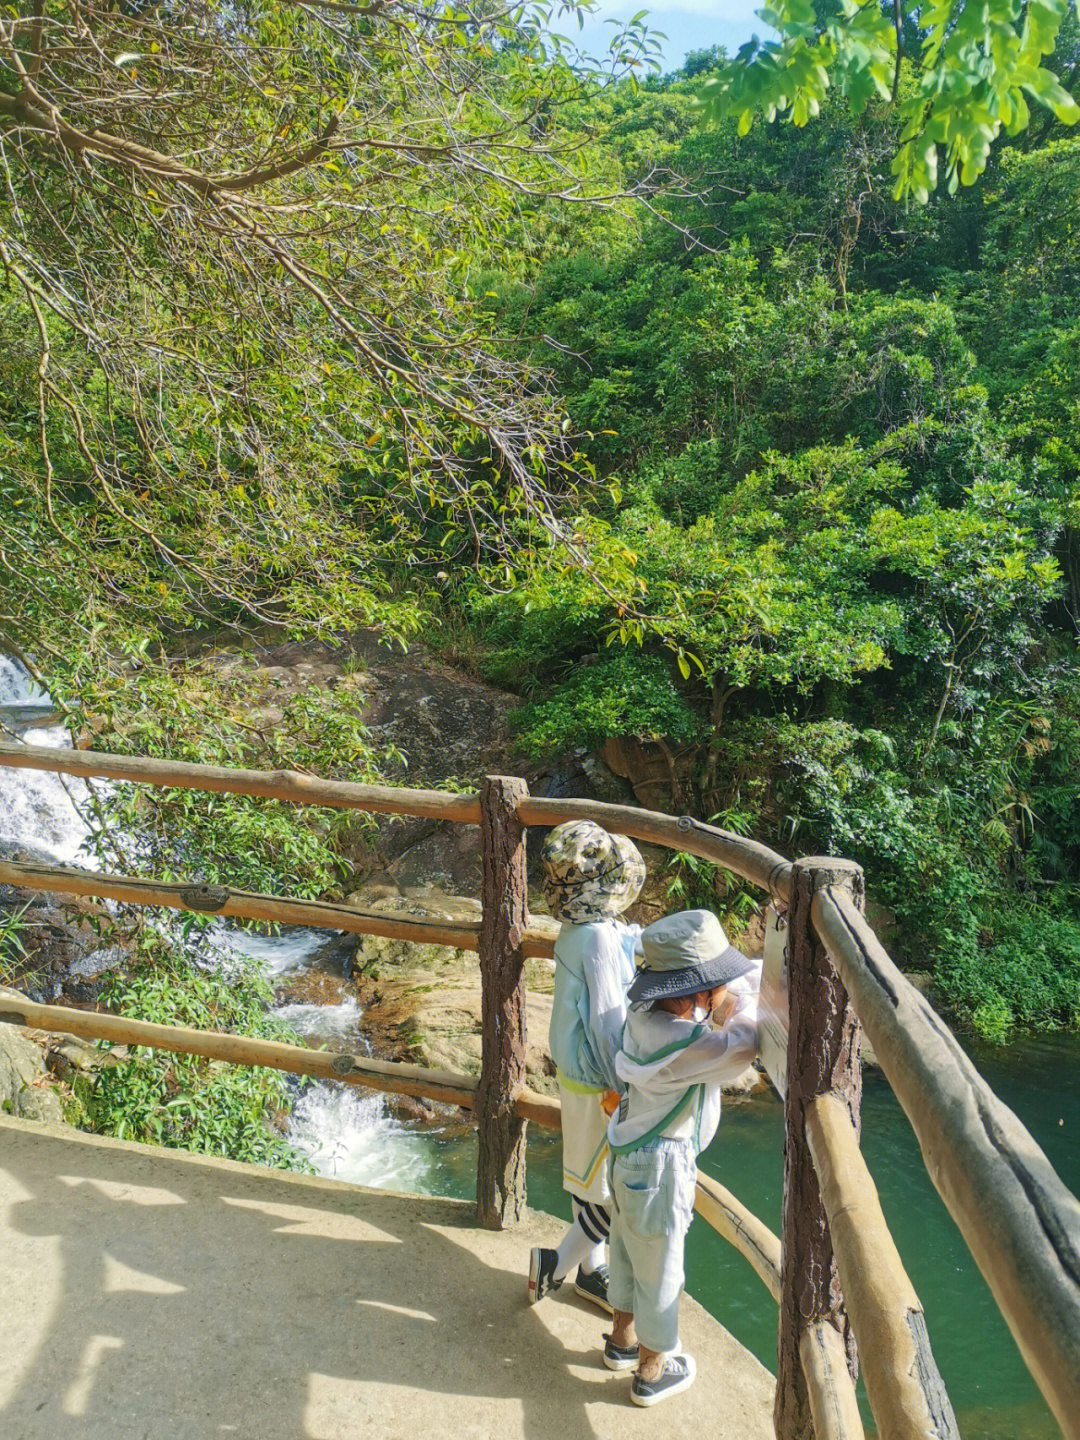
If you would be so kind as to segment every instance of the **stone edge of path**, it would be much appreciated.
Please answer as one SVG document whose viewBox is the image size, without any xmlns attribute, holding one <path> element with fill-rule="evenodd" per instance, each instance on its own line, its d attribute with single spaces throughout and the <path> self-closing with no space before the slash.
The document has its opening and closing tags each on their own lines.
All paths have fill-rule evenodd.
<svg viewBox="0 0 1080 1440">
<path fill-rule="evenodd" d="M 0 1135 L 5 1129 L 100 1149 L 124 1152 L 167 1163 L 177 1162 L 260 1180 L 377 1199 L 395 1198 L 416 1203 L 428 1202 L 460 1212 L 463 1218 L 475 1210 L 469 1201 L 431 1195 L 397 1191 L 380 1187 L 365 1187 L 348 1182 L 188 1151 L 93 1134 L 67 1125 L 42 1122 L 1 1114 L 0 1119 Z M 3 1151 L 0 1143 L 0 1165 Z M 542 1212 L 529 1212 L 531 1216 Z"/>
</svg>

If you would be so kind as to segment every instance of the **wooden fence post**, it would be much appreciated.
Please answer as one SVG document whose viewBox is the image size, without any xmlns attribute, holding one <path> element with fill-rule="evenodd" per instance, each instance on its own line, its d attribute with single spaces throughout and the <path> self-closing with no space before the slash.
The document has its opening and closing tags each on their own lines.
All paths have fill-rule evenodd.
<svg viewBox="0 0 1080 1440">
<path fill-rule="evenodd" d="M 516 814 L 517 803 L 529 794 L 525 781 L 510 777 L 484 777 L 480 788 L 482 856 L 482 915 L 479 939 L 479 955 L 482 983 L 482 1067 L 477 1096 L 478 1141 L 477 1212 L 479 1224 L 496 1231 L 519 1220 L 525 1207 L 525 1124 L 514 1111 L 515 1099 L 525 1080 L 526 1022 L 522 941 L 527 922 L 527 889 L 524 829 Z"/>
<path fill-rule="evenodd" d="M 843 1100 L 858 1130 L 861 1104 L 861 1067 L 859 1055 L 859 1024 L 846 992 L 812 927 L 810 911 L 814 893 L 825 886 L 848 888 L 860 910 L 865 902 L 862 869 L 853 862 L 810 856 L 795 862 L 788 934 L 789 1026 L 781 1276 L 777 1387 L 774 1416 L 776 1440 L 810 1440 L 814 1433 L 807 1389 L 800 1362 L 800 1346 L 805 1329 L 826 1321 L 842 1335 L 852 1376 L 857 1374 L 855 1343 L 847 1319 L 826 1216 L 805 1132 L 805 1110 L 814 1097 L 830 1091 Z"/>
</svg>

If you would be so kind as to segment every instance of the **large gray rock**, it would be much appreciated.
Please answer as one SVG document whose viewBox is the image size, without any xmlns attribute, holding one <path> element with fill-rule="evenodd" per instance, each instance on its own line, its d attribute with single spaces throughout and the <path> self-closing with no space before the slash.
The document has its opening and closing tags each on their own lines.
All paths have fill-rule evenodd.
<svg viewBox="0 0 1080 1440">
<path fill-rule="evenodd" d="M 68 966 L 63 982 L 64 997 L 78 1002 L 91 1003 L 99 998 L 105 978 L 109 973 L 122 967 L 128 957 L 129 952 L 126 946 L 115 944 L 95 949 L 77 956 Z"/>
<path fill-rule="evenodd" d="M 21 1033 L 19 1027 L 0 1022 L 0 1111 L 17 1117 L 59 1124 L 64 1120 L 59 1094 L 48 1085 L 42 1052 L 38 1046 Z M 2 991 L 0 991 L 0 1008 L 2 1008 Z"/>
<path fill-rule="evenodd" d="M 70 974 L 84 980 L 93 979 L 118 968 L 125 962 L 128 952 L 124 946 L 112 945 L 97 949 L 76 959 L 70 967 Z"/>
</svg>

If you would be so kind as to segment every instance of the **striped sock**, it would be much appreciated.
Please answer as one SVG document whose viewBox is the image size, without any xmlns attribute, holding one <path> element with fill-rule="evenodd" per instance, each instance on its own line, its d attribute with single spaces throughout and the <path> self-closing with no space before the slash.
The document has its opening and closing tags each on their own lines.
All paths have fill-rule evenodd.
<svg viewBox="0 0 1080 1440">
<path fill-rule="evenodd" d="M 580 1262 L 580 1268 L 585 1273 L 592 1273 L 606 1262 L 606 1244 L 610 1231 L 610 1213 L 606 1208 L 590 1202 L 580 1202 L 575 1205 L 577 1222 L 594 1243 L 590 1251 Z"/>
</svg>

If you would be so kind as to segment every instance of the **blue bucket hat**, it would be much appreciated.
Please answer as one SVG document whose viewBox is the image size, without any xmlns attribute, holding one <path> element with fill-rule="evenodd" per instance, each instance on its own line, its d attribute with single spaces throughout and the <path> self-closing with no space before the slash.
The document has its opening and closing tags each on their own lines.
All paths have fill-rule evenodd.
<svg viewBox="0 0 1080 1440">
<path fill-rule="evenodd" d="M 731 945 L 721 924 L 713 913 L 702 908 L 675 913 L 657 920 L 643 930 L 641 937 L 643 957 L 628 991 L 628 999 L 633 1003 L 686 996 L 722 986 L 751 970 L 756 963 Z"/>
</svg>

